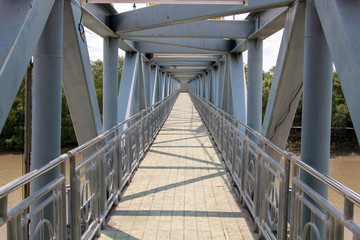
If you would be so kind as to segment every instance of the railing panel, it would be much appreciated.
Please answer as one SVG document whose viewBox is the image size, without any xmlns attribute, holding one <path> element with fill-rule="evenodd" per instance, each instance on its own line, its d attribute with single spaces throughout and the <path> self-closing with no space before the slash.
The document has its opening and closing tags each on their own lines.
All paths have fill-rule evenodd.
<svg viewBox="0 0 360 240">
<path fill-rule="evenodd" d="M 117 203 L 125 186 L 130 180 L 146 151 L 153 141 L 170 112 L 180 92 L 177 92 L 162 100 L 86 143 L 53 160 L 40 169 L 31 172 L 0 188 L 0 226 L 7 226 L 7 239 L 29 239 L 29 220 L 32 219 L 32 224 L 37 224 L 31 239 L 41 239 L 44 234 L 52 239 L 92 239 L 98 235 L 106 216 L 113 205 Z M 8 199 L 9 195 L 55 168 L 59 171 L 59 175 L 42 188 L 32 194 L 13 207 L 9 206 Z M 54 217 L 53 221 L 47 220 L 45 212 L 48 208 L 52 209 Z M 36 201 L 36 207 L 32 207 Z M 68 227 L 71 231 L 67 232 Z"/>
<path fill-rule="evenodd" d="M 235 184 L 239 190 L 241 197 L 249 210 L 260 233 L 266 239 L 306 239 L 306 234 L 311 239 L 322 239 L 318 226 L 320 221 L 325 225 L 325 239 L 355 239 L 360 240 L 360 228 L 359 223 L 354 221 L 354 215 L 355 209 L 360 211 L 360 195 L 354 192 L 335 180 L 318 172 L 304 163 L 300 159 L 279 147 L 249 127 L 190 90 L 190 95 L 193 102 L 214 140 L 226 166 L 229 170 Z M 301 174 L 306 172 L 323 183 L 329 190 L 337 193 L 344 201 L 344 209 L 338 209 L 301 180 Z M 303 223 L 303 212 L 305 208 L 309 208 L 310 219 L 307 223 Z M 290 182 L 292 186 L 290 191 Z"/>
</svg>

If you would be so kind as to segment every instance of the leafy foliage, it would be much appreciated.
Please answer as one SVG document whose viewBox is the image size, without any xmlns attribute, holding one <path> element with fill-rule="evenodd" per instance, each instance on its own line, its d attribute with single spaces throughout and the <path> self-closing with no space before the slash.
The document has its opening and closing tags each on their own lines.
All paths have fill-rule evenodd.
<svg viewBox="0 0 360 240">
<path fill-rule="evenodd" d="M 11 150 L 22 150 L 24 145 L 24 127 L 25 113 L 24 109 L 25 99 L 25 87 L 23 82 L 20 87 L 2 131 L 0 135 L 0 150 L 4 151 Z M 75 146 L 77 142 L 68 106 L 65 96 L 64 91 L 62 91 L 62 104 L 61 127 L 61 143 L 63 147 Z M 103 75 L 103 63 L 100 59 L 95 61 L 91 62 L 93 76 L 100 112 L 102 115 L 102 107 L 103 97 L 102 93 Z M 118 81 L 120 86 L 121 73 L 124 61 L 124 57 L 119 57 Z"/>
<path fill-rule="evenodd" d="M 24 141 L 24 103 L 25 88 L 23 82 L 20 87 L 0 136 L 0 150 L 19 150 L 23 149 Z M 333 93 L 332 116 L 332 121 L 333 133 L 340 134 L 344 134 L 347 127 L 353 127 L 349 112 L 346 103 L 340 84 L 338 76 L 335 71 L 333 74 Z M 62 92 L 62 117 L 61 122 L 62 126 L 61 131 L 62 147 L 73 146 L 77 144 L 76 138 L 72 122 L 64 92 Z M 93 76 L 100 112 L 102 115 L 103 90 L 102 92 L 103 76 L 103 63 L 100 59 L 95 61 L 91 62 Z M 267 72 L 263 72 L 263 87 L 262 91 L 263 97 L 263 116 L 264 116 L 270 91 L 275 69 L 275 66 Z M 301 97 L 293 123 L 294 126 L 301 126 L 302 102 L 302 97 Z M 119 80 L 119 87 L 123 68 L 124 58 L 119 56 L 118 82 Z M 247 68 L 245 65 L 245 73 L 247 76 Z"/>
</svg>

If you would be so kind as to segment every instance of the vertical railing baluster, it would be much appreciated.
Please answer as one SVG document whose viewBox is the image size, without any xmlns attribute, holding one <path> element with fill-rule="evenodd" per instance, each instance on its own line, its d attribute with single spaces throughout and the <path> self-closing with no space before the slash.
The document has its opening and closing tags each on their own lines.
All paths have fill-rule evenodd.
<svg viewBox="0 0 360 240">
<path fill-rule="evenodd" d="M 60 174 L 65 178 L 62 182 L 59 188 L 60 192 L 59 206 L 59 211 L 58 213 L 60 218 L 59 233 L 58 231 L 59 237 L 59 239 L 65 239 L 66 237 L 66 180 L 65 182 L 66 176 L 66 169 L 65 160 L 64 162 L 60 164 Z"/>
<path fill-rule="evenodd" d="M 280 188 L 281 193 L 279 211 L 279 229 L 278 233 L 279 239 L 283 239 L 285 240 L 287 237 L 287 223 L 289 207 L 289 199 L 290 191 L 289 193 L 290 180 L 290 176 L 291 166 L 289 158 L 285 158 L 284 161 L 284 174 L 282 181 L 284 182 L 280 185 L 281 189 Z"/>
<path fill-rule="evenodd" d="M 81 237 L 81 229 L 80 208 L 80 192 L 79 183 L 80 185 L 79 173 L 76 169 L 76 159 L 74 154 L 70 158 L 70 185 L 71 203 L 70 208 L 71 206 L 71 224 L 70 222 L 71 230 L 71 235 L 73 240 L 82 238 Z"/>
</svg>

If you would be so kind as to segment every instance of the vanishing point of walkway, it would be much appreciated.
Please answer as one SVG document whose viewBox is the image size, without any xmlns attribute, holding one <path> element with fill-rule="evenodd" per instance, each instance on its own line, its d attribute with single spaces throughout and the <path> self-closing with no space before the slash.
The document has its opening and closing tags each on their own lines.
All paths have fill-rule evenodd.
<svg viewBox="0 0 360 240">
<path fill-rule="evenodd" d="M 207 131 L 191 101 L 188 94 L 181 93 L 170 115 L 149 151 L 143 160 L 130 185 L 126 190 L 118 206 L 112 210 L 106 226 L 101 235 L 101 239 L 252 239 L 256 236 L 249 230 L 248 213 L 240 209 L 235 195 L 227 179 L 226 173 L 222 166 L 210 140 Z"/>
</svg>

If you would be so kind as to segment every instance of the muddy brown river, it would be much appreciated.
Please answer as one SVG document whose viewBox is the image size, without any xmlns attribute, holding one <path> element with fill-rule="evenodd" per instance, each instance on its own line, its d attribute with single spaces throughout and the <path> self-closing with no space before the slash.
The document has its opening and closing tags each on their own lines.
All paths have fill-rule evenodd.
<svg viewBox="0 0 360 240">
<path fill-rule="evenodd" d="M 330 160 L 330 176 L 342 183 L 356 192 L 360 194 L 360 155 L 353 154 L 348 156 L 341 156 L 335 157 Z M 5 154 L 0 154 L 0 187 L 11 181 L 21 176 L 23 167 L 22 162 L 23 155 L 16 153 L 10 153 Z M 330 190 L 329 195 L 329 199 L 338 209 L 343 210 L 343 198 Z M 12 194 L 9 199 L 9 203 L 10 207 L 22 199 L 22 191 L 20 190 Z M 360 224 L 360 213 L 359 209 L 355 209 L 355 221 Z M 5 232 L 5 228 L 1 226 L 0 231 L 0 240 L 6 239 Z M 349 234 L 345 233 L 346 239 L 348 239 Z"/>
</svg>

